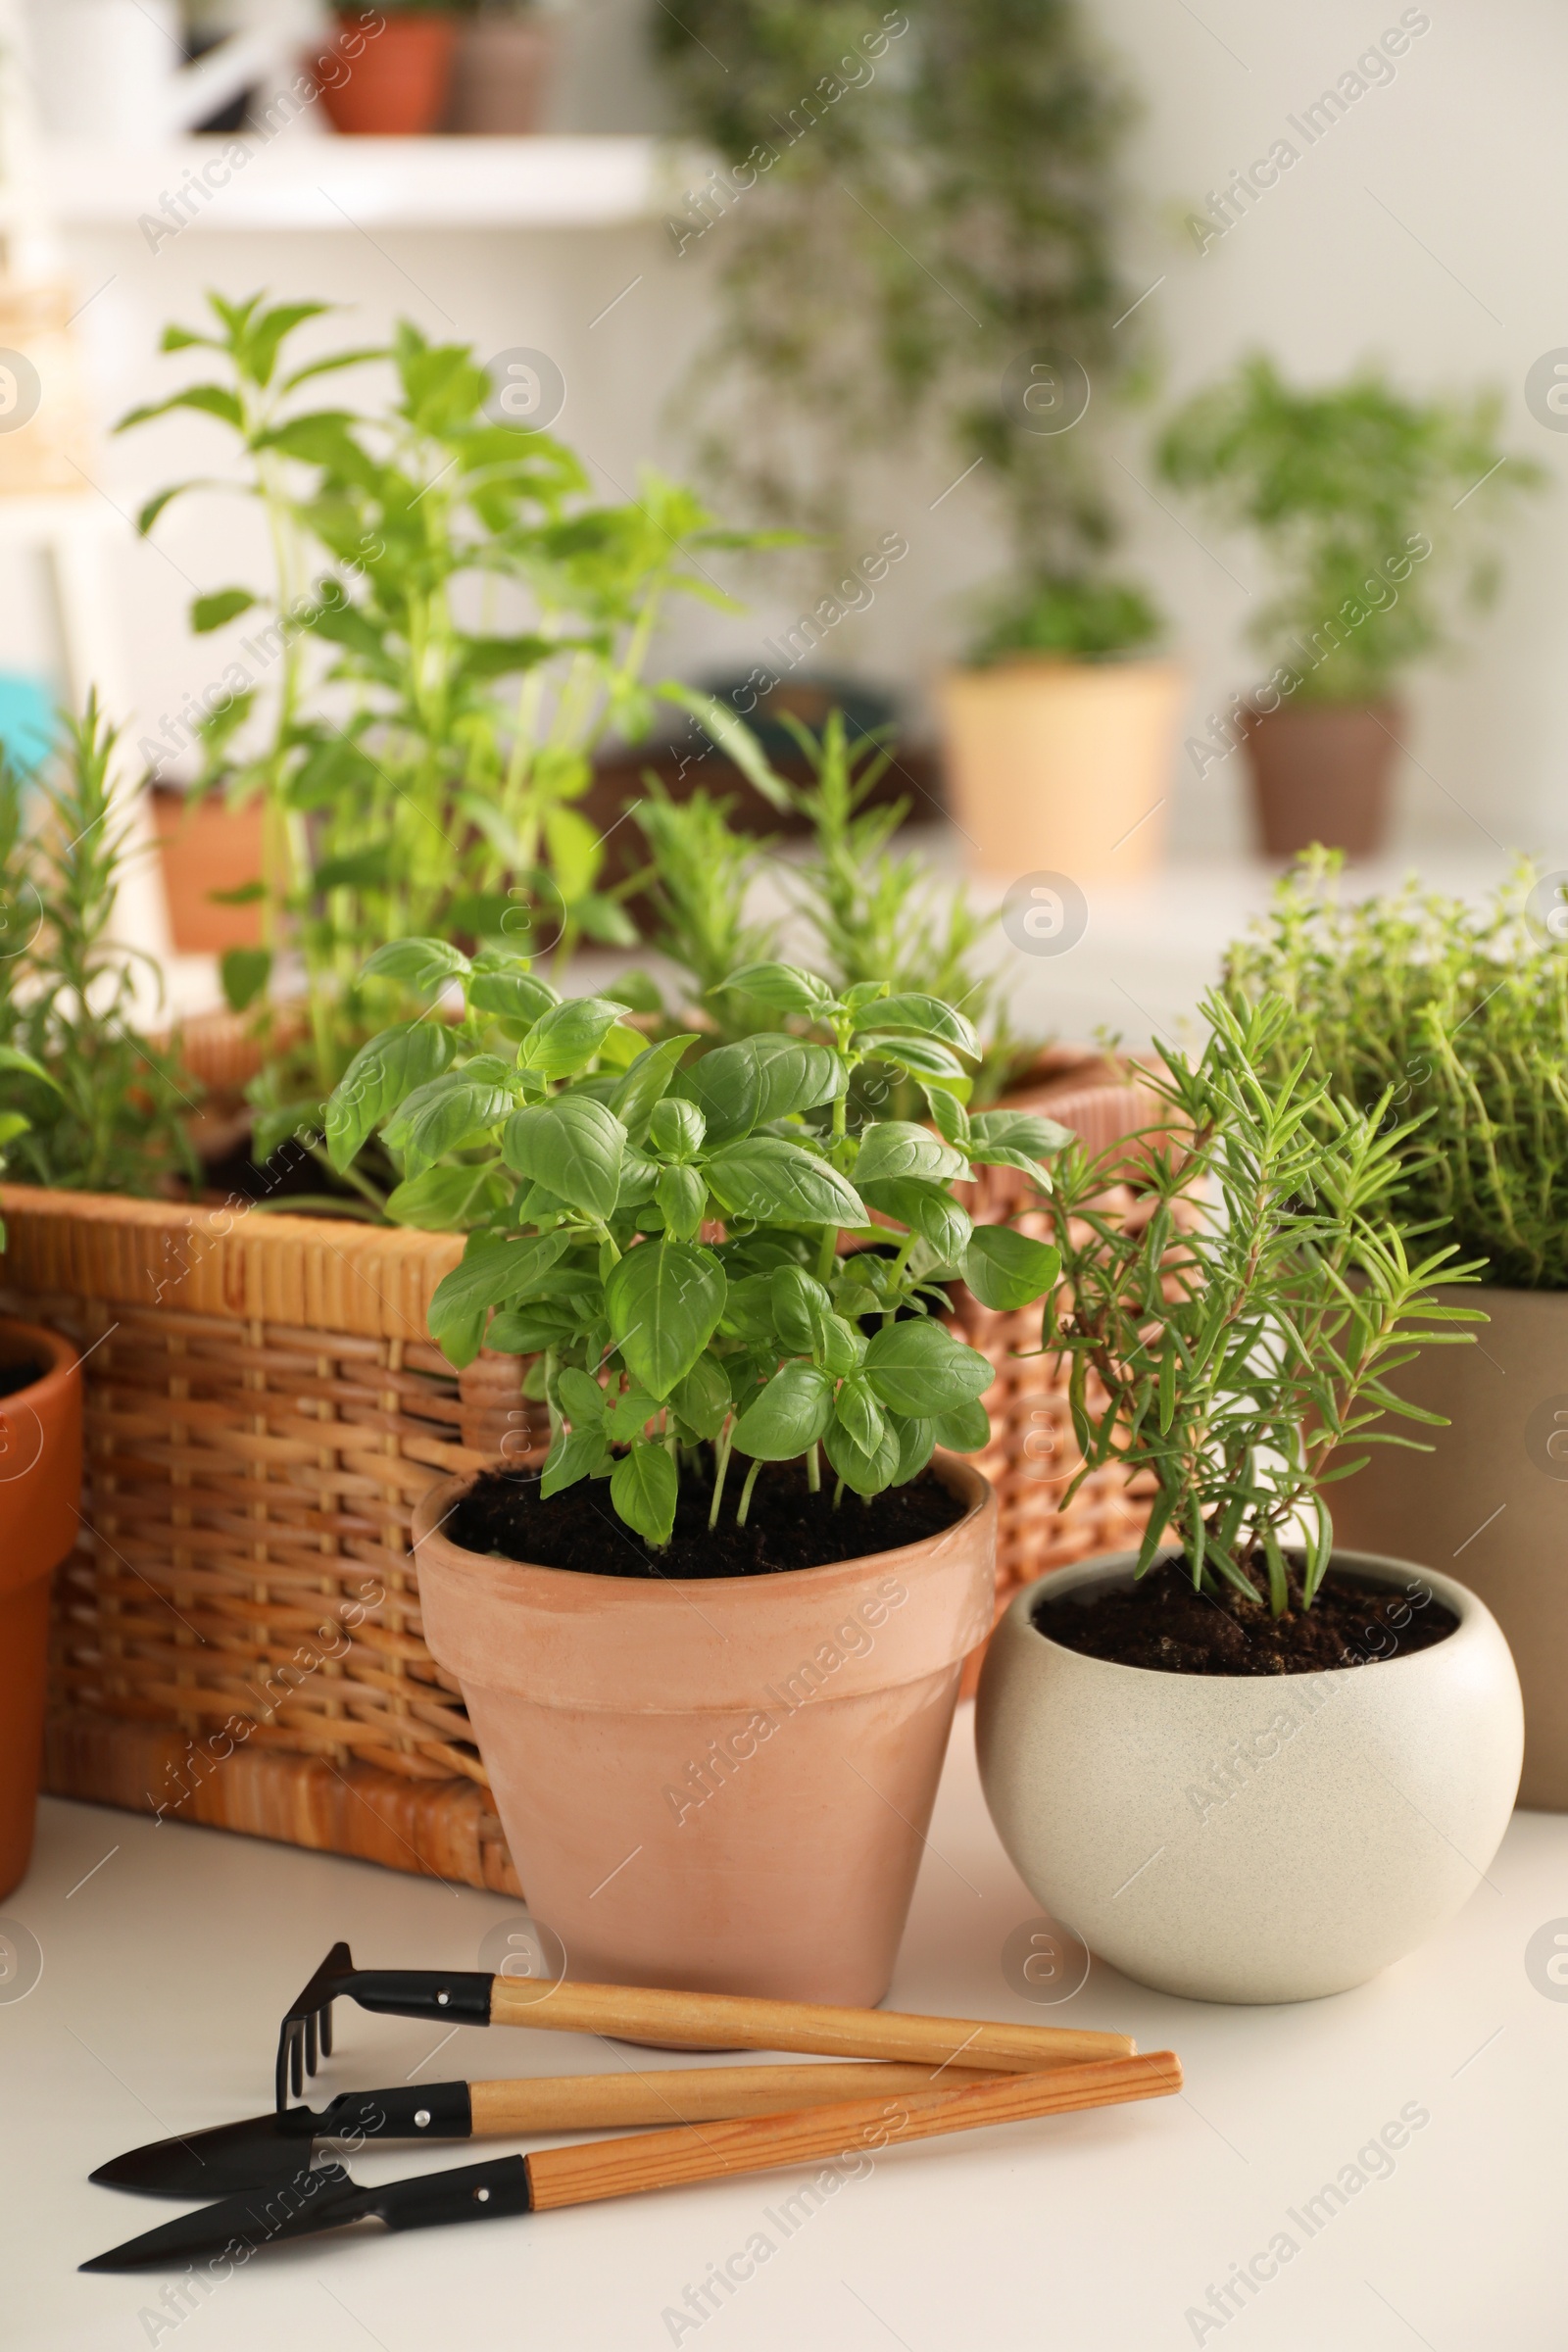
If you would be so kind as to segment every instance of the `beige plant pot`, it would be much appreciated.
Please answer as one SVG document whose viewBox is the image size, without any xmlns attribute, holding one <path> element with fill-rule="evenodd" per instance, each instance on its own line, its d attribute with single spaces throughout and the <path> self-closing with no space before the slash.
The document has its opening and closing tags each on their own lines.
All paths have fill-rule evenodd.
<svg viewBox="0 0 1568 2352">
<path fill-rule="evenodd" d="M 1440 1285 L 1440 1298 L 1484 1309 L 1490 1319 L 1471 1346 L 1424 1348 L 1391 1383 L 1402 1396 L 1447 1417 L 1446 1429 L 1394 1422 L 1399 1432 L 1434 1446 L 1431 1454 L 1372 1446 L 1366 1468 L 1332 1490 L 1336 1534 L 1348 1544 L 1397 1552 L 1427 1567 L 1460 1575 L 1494 1612 L 1514 1654 L 1524 1694 L 1525 1749 L 1520 1804 L 1568 1811 L 1568 1293 Z"/>
<path fill-rule="evenodd" d="M 482 1556 L 457 1547 L 438 1532 L 463 1486 L 454 1479 L 433 1490 L 416 1509 L 415 1532 L 424 1636 L 440 1664 L 459 1679 L 530 1910 L 564 1940 L 569 1974 L 581 1979 L 873 2006 L 888 1990 L 944 1758 L 964 1657 L 990 1631 L 996 1506 L 988 1485 L 966 1462 L 939 1453 L 937 1472 L 968 1505 L 964 1517 L 927 1543 L 808 1570 L 742 1579 L 657 1582 L 586 1575 Z"/>
<path fill-rule="evenodd" d="M 1155 869 L 1163 858 L 1175 739 L 1187 683 L 1178 665 L 1160 662 L 1079 662 L 1020 658 L 986 668 L 951 672 L 939 687 L 951 808 L 978 872 L 1010 879 L 1031 872 L 1057 872 L 1077 882 L 1134 880 Z"/>
</svg>

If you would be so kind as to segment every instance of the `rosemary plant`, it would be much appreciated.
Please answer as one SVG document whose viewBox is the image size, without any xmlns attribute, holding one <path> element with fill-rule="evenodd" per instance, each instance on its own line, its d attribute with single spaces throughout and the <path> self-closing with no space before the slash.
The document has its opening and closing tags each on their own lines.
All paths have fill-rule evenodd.
<svg viewBox="0 0 1568 2352">
<path fill-rule="evenodd" d="M 1175 1547 L 1200 1590 L 1231 1590 L 1279 1617 L 1293 1603 L 1287 1547 L 1301 1530 L 1300 1602 L 1309 1607 L 1331 1563 L 1335 1534 L 1326 1490 L 1366 1465 L 1365 1445 L 1424 1446 L 1381 1425 L 1387 1414 L 1440 1426 L 1442 1418 L 1399 1398 L 1388 1383 L 1424 1344 L 1464 1344 L 1484 1313 L 1435 1298 L 1432 1284 L 1474 1281 L 1477 1270 L 1449 1243 L 1413 1261 L 1385 1210 L 1401 1173 L 1402 1131 L 1387 1126 L 1388 1095 L 1363 1113 L 1336 1102 L 1326 1082 L 1309 1078 L 1310 1049 L 1291 1045 L 1291 1007 L 1274 996 L 1252 1003 L 1215 991 L 1204 1003 L 1208 1038 L 1196 1062 L 1170 1051 L 1162 1088 L 1183 1141 L 1148 1153 L 1146 1217 L 1130 1218 L 1108 1206 L 1109 1155 L 1091 1162 L 1075 1144 L 1054 1163 L 1050 1198 L 1061 1255 L 1059 1284 L 1045 1312 L 1044 1345 L 1068 1358 L 1072 1419 L 1085 1458 L 1063 1500 L 1106 1461 L 1152 1473 L 1156 1492 L 1136 1573 Z M 1089 1376 L 1101 1382 L 1104 1402 L 1090 1410 Z"/>
</svg>

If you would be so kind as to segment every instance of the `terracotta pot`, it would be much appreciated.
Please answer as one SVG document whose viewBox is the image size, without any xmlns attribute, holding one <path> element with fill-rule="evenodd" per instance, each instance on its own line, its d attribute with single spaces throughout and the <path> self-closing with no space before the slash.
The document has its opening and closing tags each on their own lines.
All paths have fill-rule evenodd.
<svg viewBox="0 0 1568 2352">
<path fill-rule="evenodd" d="M 457 21 L 445 14 L 384 13 L 381 30 L 366 39 L 358 55 L 351 57 L 336 45 L 318 60 L 317 70 L 322 103 L 335 130 L 347 134 L 400 136 L 426 134 L 437 129 L 447 110 L 458 32 Z M 344 33 L 358 33 L 360 15 L 354 11 L 339 18 Z"/>
<path fill-rule="evenodd" d="M 1349 1667 L 1274 1678 L 1158 1672 L 1081 1654 L 1033 1623 L 1038 1602 L 1132 1583 L 1133 1552 L 1068 1566 L 1023 1589 L 1000 1622 L 989 1648 L 976 1707 L 976 1741 L 986 1798 L 1004 1844 L 1040 1906 L 1124 1974 L 1163 1991 L 1213 2002 L 1269 2003 L 1320 1997 L 1362 1983 L 1432 1936 L 1474 1895 L 1505 1832 L 1518 1784 L 1523 1730 L 1518 1680 L 1496 1621 L 1464 1585 L 1399 1560 L 1336 1549 L 1335 1565 L 1359 1578 L 1434 1595 L 1459 1618 L 1457 1631 L 1433 1646 Z"/>
<path fill-rule="evenodd" d="M 256 903 L 233 906 L 214 904 L 212 892 L 233 891 L 260 878 L 264 854 L 264 812 L 259 799 L 238 809 L 229 808 L 219 795 L 208 795 L 192 806 L 180 792 L 155 789 L 152 804 L 172 946 L 179 953 L 220 955 L 231 949 L 260 945 L 262 938 L 262 907 Z"/>
<path fill-rule="evenodd" d="M 553 26 L 543 20 L 484 17 L 463 25 L 456 52 L 447 127 L 457 133 L 490 135 L 524 135 L 538 132 L 554 51 Z"/>
<path fill-rule="evenodd" d="M 8 1319 L 0 1321 L 0 1366 L 30 1360 L 48 1367 L 41 1379 L 0 1399 L 0 1900 L 22 1880 L 30 1859 L 44 1718 L 50 1574 L 74 1546 L 79 1524 L 75 1508 L 82 1485 L 81 1376 L 75 1349 L 66 1339 L 42 1327 Z"/>
<path fill-rule="evenodd" d="M 1568 1293 L 1438 1285 L 1436 1297 L 1485 1310 L 1491 1322 L 1475 1327 L 1478 1345 L 1423 1348 L 1390 1383 L 1410 1401 L 1446 1416 L 1447 1428 L 1395 1421 L 1388 1425 L 1434 1447 L 1430 1454 L 1382 1446 L 1356 1449 L 1369 1455 L 1366 1468 L 1334 1488 L 1335 1528 L 1347 1543 L 1378 1549 L 1395 1547 L 1425 1567 L 1462 1569 L 1466 1581 L 1492 1608 L 1514 1654 L 1524 1694 L 1526 1746 L 1519 1801 L 1525 1806 L 1568 1811 Z"/>
<path fill-rule="evenodd" d="M 1392 701 L 1372 706 L 1305 704 L 1248 718 L 1246 740 L 1259 846 L 1267 858 L 1291 858 L 1315 844 L 1341 849 L 1353 858 L 1374 856 L 1384 847 L 1390 824 L 1393 765 L 1399 749 L 1401 708 Z"/>
<path fill-rule="evenodd" d="M 946 750 L 949 801 L 972 864 L 982 873 L 1012 878 L 1031 872 L 1061 872 L 1076 882 L 1133 880 L 1155 869 L 1163 858 L 1172 755 L 1187 681 L 1177 665 L 1156 662 L 1082 662 L 1026 659 L 948 674 L 939 691 Z"/>
<path fill-rule="evenodd" d="M 460 1549 L 437 1532 L 463 1487 L 446 1481 L 417 1505 L 414 1522 L 424 1636 L 438 1662 L 459 1680 L 530 1909 L 562 1938 L 575 1978 L 872 2006 L 886 1993 L 923 1848 L 965 1656 L 989 1632 L 997 1505 L 985 1481 L 961 1459 L 938 1453 L 936 1471 L 968 1509 L 947 1532 L 919 1544 L 802 1571 L 706 1582 L 621 1580 L 503 1561 Z"/>
</svg>

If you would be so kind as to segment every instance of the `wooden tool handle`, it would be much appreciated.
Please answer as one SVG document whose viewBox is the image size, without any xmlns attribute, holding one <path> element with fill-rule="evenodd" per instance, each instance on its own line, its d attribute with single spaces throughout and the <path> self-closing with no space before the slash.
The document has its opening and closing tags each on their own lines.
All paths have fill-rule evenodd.
<svg viewBox="0 0 1568 2352">
<path fill-rule="evenodd" d="M 765 2066 L 645 2071 L 554 2079 L 473 2082 L 469 2087 L 474 2136 L 492 2136 L 647 2124 L 667 2126 L 799 2110 L 808 2106 L 959 2087 L 997 2079 L 983 2071 L 947 2067 L 935 2081 L 933 2067 L 912 2064 L 831 2064 Z"/>
<path fill-rule="evenodd" d="M 1059 2112 L 1175 2093 L 1183 2083 L 1179 2059 L 1168 2051 L 996 2080 L 949 2092 L 937 2090 L 641 2135 L 528 2155 L 531 2204 L 541 2210 L 682 2183 L 793 2165 L 821 2157 L 853 2159 L 858 2169 L 870 2153 L 910 2140 Z"/>
<path fill-rule="evenodd" d="M 925 2062 L 934 2067 L 950 2061 L 982 2071 L 1014 2072 L 1132 2055 L 1135 2043 L 1125 2035 L 1072 2029 L 945 2018 L 632 1986 L 602 1985 L 564 1981 L 552 1986 L 497 1976 L 492 1986 L 490 2023 L 587 2032 L 663 2045 L 709 2049 L 762 2048 L 851 2058 Z"/>
</svg>

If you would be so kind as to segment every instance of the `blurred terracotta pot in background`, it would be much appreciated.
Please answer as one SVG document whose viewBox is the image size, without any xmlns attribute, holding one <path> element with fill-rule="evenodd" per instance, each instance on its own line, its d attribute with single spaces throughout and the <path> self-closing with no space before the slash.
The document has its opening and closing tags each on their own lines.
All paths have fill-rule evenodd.
<svg viewBox="0 0 1568 2352">
<path fill-rule="evenodd" d="M 426 134 L 438 128 L 447 111 L 459 26 L 453 16 L 423 12 L 382 13 L 379 31 L 366 30 L 359 12 L 340 13 L 338 35 L 317 61 L 316 74 L 325 111 L 335 129 L 346 134 L 403 136 Z"/>
<path fill-rule="evenodd" d="M 262 910 L 259 904 L 216 905 L 211 893 L 235 891 L 255 882 L 263 871 L 264 818 L 260 798 L 239 809 L 230 809 L 217 793 L 192 804 L 179 792 L 155 788 L 151 797 L 172 944 L 177 953 L 221 955 L 231 949 L 256 946 L 262 941 Z"/>
<path fill-rule="evenodd" d="M 1401 707 L 1391 701 L 1375 705 L 1304 704 L 1248 717 L 1246 740 L 1259 848 L 1267 858 L 1291 858 L 1315 844 L 1344 850 L 1351 858 L 1375 856 L 1385 845 L 1390 824 L 1394 760 L 1400 749 Z"/>
<path fill-rule="evenodd" d="M 527 135 L 539 131 L 554 51 L 553 25 L 541 16 L 482 16 L 464 24 L 456 47 L 447 128 L 458 133 L 489 135 Z"/>
<path fill-rule="evenodd" d="M 0 1396 L 0 1899 L 22 1880 L 30 1859 L 42 1747 L 48 1640 L 50 1576 L 76 1541 L 82 1463 L 81 1376 L 74 1347 L 45 1327 L 0 1318 L 0 1377 L 20 1366 L 36 1366 L 40 1376 Z"/>
</svg>

